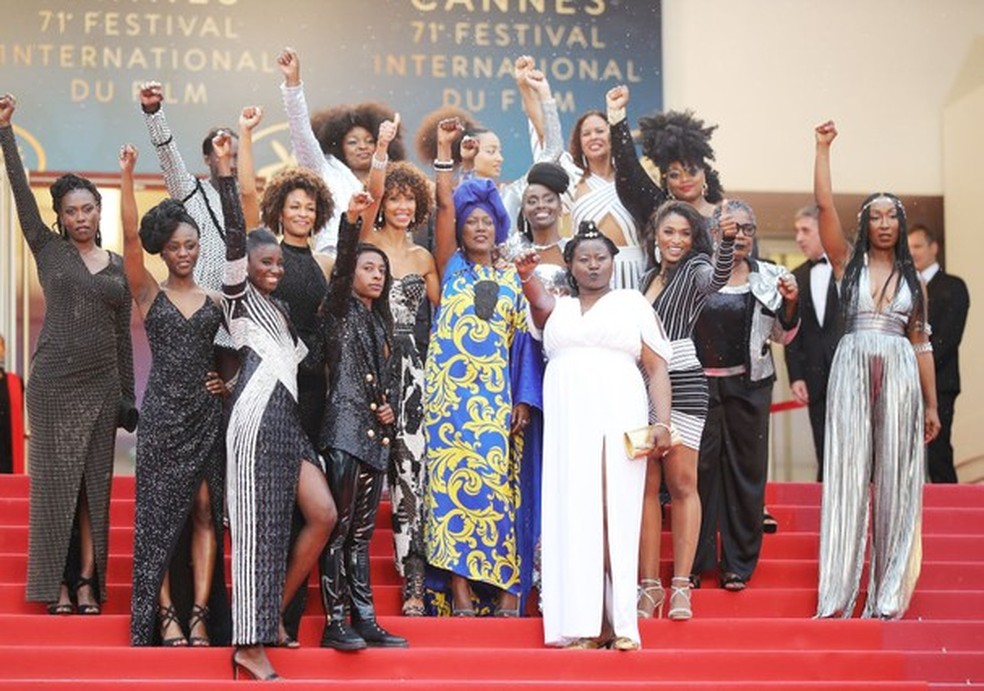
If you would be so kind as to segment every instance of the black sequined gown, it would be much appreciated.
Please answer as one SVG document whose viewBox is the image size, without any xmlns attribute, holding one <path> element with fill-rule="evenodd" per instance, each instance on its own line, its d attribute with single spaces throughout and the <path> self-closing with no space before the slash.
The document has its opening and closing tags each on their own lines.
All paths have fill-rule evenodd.
<svg viewBox="0 0 984 691">
<path fill-rule="evenodd" d="M 42 219 L 25 175 L 11 126 L 0 128 L 0 141 L 25 241 L 34 257 L 45 300 L 44 320 L 32 360 L 26 400 L 32 431 L 29 446 L 31 476 L 28 563 L 26 597 L 28 601 L 53 602 L 59 598 L 60 582 L 78 568 L 77 538 L 72 536 L 80 492 L 84 489 L 88 502 L 100 600 L 105 598 L 109 527 L 109 507 L 117 424 L 121 400 L 134 398 L 132 354 L 130 331 L 131 297 L 123 271 L 122 258 L 111 251 L 108 266 L 91 274 L 75 246 L 50 230 Z"/>
<path fill-rule="evenodd" d="M 288 305 L 290 319 L 299 337 L 308 348 L 308 354 L 298 366 L 298 403 L 302 425 L 312 443 L 316 445 L 324 410 L 327 384 L 325 375 L 323 350 L 321 343 L 319 309 L 325 297 L 328 283 L 321 268 L 309 247 L 299 247 L 281 242 L 284 262 L 284 275 L 272 295 Z"/>
<path fill-rule="evenodd" d="M 230 632 L 228 604 L 225 591 L 223 556 L 224 444 L 222 418 L 222 399 L 205 389 L 208 372 L 214 369 L 212 343 L 223 317 L 220 307 L 209 298 L 190 318 L 186 318 L 161 289 L 153 301 L 144 321 L 152 356 L 152 364 L 137 437 L 136 500 L 131 631 L 131 645 L 152 645 L 160 642 L 156 616 L 159 592 L 166 569 L 170 568 L 172 597 L 178 605 L 180 621 L 187 622 L 189 616 L 191 572 L 190 553 L 176 550 L 180 540 L 186 549 L 190 542 L 182 539 L 193 502 L 203 479 L 208 484 L 212 521 L 217 539 L 217 555 L 212 580 L 208 627 L 211 644 L 228 644 Z"/>
</svg>

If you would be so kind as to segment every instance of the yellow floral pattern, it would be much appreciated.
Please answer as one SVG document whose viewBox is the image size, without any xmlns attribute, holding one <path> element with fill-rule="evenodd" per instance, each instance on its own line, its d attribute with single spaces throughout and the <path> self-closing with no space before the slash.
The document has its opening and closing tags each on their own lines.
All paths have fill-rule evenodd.
<svg viewBox="0 0 984 691">
<path fill-rule="evenodd" d="M 458 253 L 448 264 L 426 365 L 427 492 L 425 502 L 427 516 L 426 545 L 429 564 L 464 577 L 518 593 L 520 568 L 514 523 L 520 500 L 518 481 L 519 457 L 510 451 L 512 404 L 509 371 L 509 351 L 516 331 L 526 329 L 526 305 L 515 270 L 468 264 Z M 475 282 L 493 280 L 499 285 L 496 306 L 488 322 L 475 313 Z"/>
</svg>

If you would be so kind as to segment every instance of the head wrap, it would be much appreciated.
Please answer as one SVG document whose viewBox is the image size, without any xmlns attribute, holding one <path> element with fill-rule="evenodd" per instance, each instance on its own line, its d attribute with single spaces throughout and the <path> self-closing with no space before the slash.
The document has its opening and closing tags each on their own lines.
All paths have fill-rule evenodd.
<svg viewBox="0 0 984 691">
<path fill-rule="evenodd" d="M 549 162 L 541 162 L 533 165 L 530 169 L 527 175 L 527 184 L 539 184 L 544 186 L 559 195 L 564 193 L 567 189 L 569 184 L 569 177 L 564 168 L 557 164 Z"/>
<path fill-rule="evenodd" d="M 462 230 L 466 220 L 476 208 L 480 208 L 487 212 L 493 219 L 495 227 L 495 243 L 499 244 L 505 241 L 508 235 L 510 222 L 509 216 L 503 204 L 495 183 L 489 179 L 471 178 L 461 183 L 454 192 L 453 198 L 455 210 L 456 241 L 460 247 L 462 243 Z"/>
</svg>

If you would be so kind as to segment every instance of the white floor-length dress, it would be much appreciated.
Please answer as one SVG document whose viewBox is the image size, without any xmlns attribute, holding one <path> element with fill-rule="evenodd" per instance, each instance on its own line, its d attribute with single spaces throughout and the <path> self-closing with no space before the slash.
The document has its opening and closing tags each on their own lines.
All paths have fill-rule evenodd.
<svg viewBox="0 0 984 691">
<path fill-rule="evenodd" d="M 643 343 L 667 361 L 671 356 L 670 344 L 652 307 L 637 290 L 612 290 L 583 314 L 577 297 L 559 298 L 542 334 L 548 363 L 544 383 L 544 438 L 542 496 L 542 604 L 546 645 L 562 645 L 572 639 L 599 636 L 606 589 L 610 589 L 609 614 L 616 635 L 639 641 L 636 607 L 638 547 L 647 462 L 626 457 L 622 438 L 625 432 L 648 424 L 648 395 L 639 364 Z M 604 533 L 606 521 L 612 583 L 605 579 Z"/>
</svg>

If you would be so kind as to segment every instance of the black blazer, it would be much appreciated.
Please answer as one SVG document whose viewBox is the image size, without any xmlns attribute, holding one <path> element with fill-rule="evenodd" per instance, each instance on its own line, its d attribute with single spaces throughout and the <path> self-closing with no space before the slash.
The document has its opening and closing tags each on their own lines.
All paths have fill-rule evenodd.
<svg viewBox="0 0 984 691">
<path fill-rule="evenodd" d="M 958 354 L 958 347 L 961 341 L 969 308 L 969 295 L 964 281 L 956 276 L 944 273 L 941 268 L 927 285 L 928 307 L 928 316 L 932 331 L 931 340 L 936 373 L 936 387 L 939 392 L 958 394 L 960 390 L 960 380 Z"/>
<path fill-rule="evenodd" d="M 785 348 L 786 367 L 789 381 L 805 380 L 811 402 L 821 401 L 825 396 L 831 363 L 843 330 L 842 318 L 839 300 L 835 291 L 831 291 L 828 295 L 823 324 L 818 323 L 812 296 L 810 280 L 812 267 L 809 262 L 805 262 L 792 271 L 799 287 L 799 304 L 800 328 L 795 338 Z"/>
</svg>

